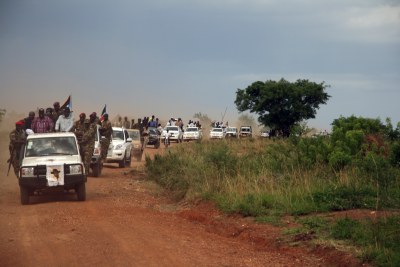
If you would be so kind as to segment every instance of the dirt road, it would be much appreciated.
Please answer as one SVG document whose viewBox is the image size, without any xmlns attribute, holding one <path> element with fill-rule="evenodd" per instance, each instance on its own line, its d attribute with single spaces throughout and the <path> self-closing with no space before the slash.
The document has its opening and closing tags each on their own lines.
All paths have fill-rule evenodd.
<svg viewBox="0 0 400 267">
<path fill-rule="evenodd" d="M 12 171 L 7 177 L 7 138 L 0 139 L 0 224 L 0 266 L 197 266 L 326 266 L 331 264 L 327 259 L 301 248 L 276 246 L 280 230 L 268 225 L 255 225 L 250 220 L 223 216 L 208 204 L 199 204 L 194 206 L 184 203 L 172 203 L 157 187 L 146 180 L 143 171 L 143 163 L 134 162 L 130 168 L 121 169 L 112 164 L 106 165 L 101 176 L 97 178 L 89 177 L 87 185 L 87 202 L 77 202 L 75 194 L 54 195 L 53 194 L 31 197 L 31 204 L 23 207 L 20 203 L 18 182 Z M 146 151 L 151 156 L 155 150 L 149 147 Z"/>
</svg>

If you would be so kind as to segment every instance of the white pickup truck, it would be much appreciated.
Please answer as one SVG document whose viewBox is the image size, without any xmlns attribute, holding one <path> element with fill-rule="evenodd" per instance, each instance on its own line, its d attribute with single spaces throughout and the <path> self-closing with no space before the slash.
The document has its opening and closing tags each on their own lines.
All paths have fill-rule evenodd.
<svg viewBox="0 0 400 267">
<path fill-rule="evenodd" d="M 37 191 L 42 191 L 56 189 L 62 189 L 54 191 L 61 191 L 75 189 L 79 201 L 86 201 L 86 190 L 85 185 L 87 180 L 76 137 L 74 133 L 64 133 L 54 133 L 34 134 L 28 135 L 26 142 L 23 149 L 23 156 L 19 173 L 18 178 L 20 189 L 21 204 L 25 205 L 29 203 L 29 198 Z"/>
</svg>

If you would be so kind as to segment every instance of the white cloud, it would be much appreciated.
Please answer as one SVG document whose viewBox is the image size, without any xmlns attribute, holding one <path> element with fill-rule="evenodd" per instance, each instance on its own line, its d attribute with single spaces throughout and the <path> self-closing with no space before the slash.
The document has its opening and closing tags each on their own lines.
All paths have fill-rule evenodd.
<svg viewBox="0 0 400 267">
<path fill-rule="evenodd" d="M 347 37 L 352 39 L 356 38 L 360 41 L 379 43 L 396 43 L 400 42 L 400 6 L 391 6 L 387 5 L 385 6 L 364 7 L 350 8 L 344 15 L 344 21 L 342 25 L 344 31 L 347 32 Z"/>
</svg>

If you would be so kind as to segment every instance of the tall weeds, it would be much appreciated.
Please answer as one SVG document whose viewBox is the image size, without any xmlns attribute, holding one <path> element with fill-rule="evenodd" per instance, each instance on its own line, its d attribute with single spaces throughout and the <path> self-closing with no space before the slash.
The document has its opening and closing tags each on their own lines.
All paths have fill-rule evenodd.
<svg viewBox="0 0 400 267">
<path fill-rule="evenodd" d="M 178 196 L 189 199 L 206 198 L 214 200 L 226 211 L 261 216 L 273 209 L 283 210 L 290 214 L 307 214 L 312 212 L 334 210 L 344 210 L 354 208 L 375 208 L 378 195 L 382 200 L 382 207 L 392 206 L 400 207 L 399 174 L 398 170 L 392 167 L 381 157 L 371 157 L 370 161 L 361 161 L 337 170 L 329 164 L 329 144 L 323 140 L 304 139 L 299 141 L 254 139 L 252 141 L 242 140 L 194 143 L 171 147 L 165 155 L 157 156 L 154 160 L 146 159 L 146 166 L 149 177 L 172 191 L 178 192 Z M 252 212 L 248 210 L 251 206 Z"/>
</svg>

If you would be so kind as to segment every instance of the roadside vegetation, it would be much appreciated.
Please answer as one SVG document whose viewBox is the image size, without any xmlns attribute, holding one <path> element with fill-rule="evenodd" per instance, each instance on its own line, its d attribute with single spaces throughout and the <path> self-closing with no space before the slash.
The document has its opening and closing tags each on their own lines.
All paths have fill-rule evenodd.
<svg viewBox="0 0 400 267">
<path fill-rule="evenodd" d="M 190 200 L 203 199 L 215 202 L 222 211 L 255 217 L 256 221 L 280 225 L 283 216 L 292 215 L 302 227 L 292 228 L 286 231 L 288 235 L 312 234 L 314 238 L 357 248 L 362 261 L 371 262 L 378 266 L 400 266 L 400 216 L 395 212 L 400 210 L 400 127 L 394 128 L 388 119 L 385 124 L 378 119 L 353 117 L 335 119 L 331 136 L 299 137 L 293 134 L 288 138 L 209 141 L 193 143 L 171 147 L 162 155 L 155 156 L 153 160 L 146 158 L 146 169 L 148 178 L 153 180 L 171 192 L 177 200 L 185 199 Z M 330 212 L 350 210 L 367 209 L 377 213 L 384 210 L 393 212 L 391 216 L 358 219 L 346 218 L 332 220 L 319 215 Z"/>
</svg>

